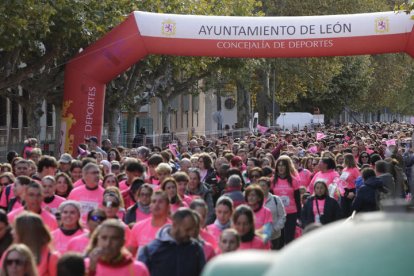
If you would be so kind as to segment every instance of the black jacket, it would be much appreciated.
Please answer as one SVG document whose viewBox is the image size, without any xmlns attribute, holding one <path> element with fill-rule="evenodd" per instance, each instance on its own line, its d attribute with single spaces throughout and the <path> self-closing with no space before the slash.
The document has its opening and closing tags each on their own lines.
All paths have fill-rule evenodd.
<svg viewBox="0 0 414 276">
<path fill-rule="evenodd" d="M 205 258 L 202 246 L 197 242 L 193 240 L 187 243 L 179 244 L 170 236 L 171 225 L 164 225 L 159 231 L 155 240 L 154 240 L 140 250 L 138 256 L 138 260 L 146 264 L 151 276 L 162 276 L 166 275 L 171 276 L 199 276 L 205 264 Z"/>
<path fill-rule="evenodd" d="M 384 187 L 384 185 L 381 179 L 377 177 L 369 177 L 360 188 L 357 193 L 352 205 L 352 209 L 358 212 L 366 212 L 375 211 L 379 210 L 379 203 L 380 193 L 385 193 L 387 192 Z"/>
<path fill-rule="evenodd" d="M 342 218 L 342 213 L 339 205 L 337 201 L 331 197 L 327 196 L 325 199 L 324 210 L 323 215 L 320 216 L 320 220 L 321 224 L 327 224 L 333 222 Z M 302 209 L 301 215 L 302 227 L 304 228 L 311 223 L 315 222 L 315 215 L 313 209 L 315 197 L 311 196 L 307 200 Z"/>
</svg>

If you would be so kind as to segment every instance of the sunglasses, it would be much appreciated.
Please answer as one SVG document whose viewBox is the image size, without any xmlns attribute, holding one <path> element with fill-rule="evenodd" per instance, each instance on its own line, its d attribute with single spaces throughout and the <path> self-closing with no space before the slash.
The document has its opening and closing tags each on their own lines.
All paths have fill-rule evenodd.
<svg viewBox="0 0 414 276">
<path fill-rule="evenodd" d="M 104 206 L 109 208 L 110 207 L 116 208 L 120 206 L 121 205 L 117 202 L 111 201 L 104 201 L 103 203 L 103 207 Z"/>
<path fill-rule="evenodd" d="M 260 178 L 260 175 L 251 175 L 251 178 Z"/>
<path fill-rule="evenodd" d="M 105 220 L 105 217 L 97 215 L 93 215 L 90 217 L 90 221 L 91 220 L 95 222 L 101 222 Z"/>
<path fill-rule="evenodd" d="M 25 263 L 25 261 L 18 259 L 8 259 L 5 261 L 7 266 L 10 266 L 14 264 L 17 266 L 23 266 Z"/>
<path fill-rule="evenodd" d="M 7 182 L 3 183 L 0 182 L 0 186 L 6 186 L 10 184 L 10 183 Z"/>
<path fill-rule="evenodd" d="M 361 156 L 361 158 L 368 158 L 368 156 Z"/>
</svg>

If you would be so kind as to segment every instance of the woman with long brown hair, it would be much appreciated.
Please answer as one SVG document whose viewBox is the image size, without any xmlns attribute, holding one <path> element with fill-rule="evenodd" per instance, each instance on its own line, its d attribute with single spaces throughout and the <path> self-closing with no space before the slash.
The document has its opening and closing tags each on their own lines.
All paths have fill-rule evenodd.
<svg viewBox="0 0 414 276">
<path fill-rule="evenodd" d="M 298 174 L 290 157 L 289 156 L 281 155 L 276 162 L 275 174 L 272 183 L 271 189 L 275 195 L 279 196 L 282 201 L 286 211 L 286 221 L 285 226 L 282 232 L 282 240 L 285 245 L 292 241 L 294 239 L 296 226 L 296 221 L 298 218 L 301 211 L 300 190 L 299 192 L 300 183 L 298 179 Z"/>
<path fill-rule="evenodd" d="M 3 263 L 2 268 L 0 275 L 3 276 L 38 276 L 35 262 L 33 254 L 27 246 L 23 244 L 12 244 L 7 250 L 4 255 Z"/>
<path fill-rule="evenodd" d="M 22 243 L 29 247 L 35 258 L 38 274 L 42 276 L 52 276 L 56 275 L 57 263 L 59 256 L 57 252 L 53 252 L 50 247 L 52 237 L 49 231 L 39 215 L 27 212 L 23 212 L 15 218 L 14 227 L 14 238 L 16 243 Z"/>
</svg>

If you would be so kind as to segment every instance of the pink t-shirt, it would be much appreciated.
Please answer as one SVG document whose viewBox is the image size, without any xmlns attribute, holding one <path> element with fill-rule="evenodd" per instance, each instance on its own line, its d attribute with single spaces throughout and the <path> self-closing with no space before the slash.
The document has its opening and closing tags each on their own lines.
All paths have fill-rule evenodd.
<svg viewBox="0 0 414 276">
<path fill-rule="evenodd" d="M 238 250 L 257 249 L 270 250 L 270 245 L 268 241 L 266 244 L 258 237 L 256 235 L 253 240 L 249 242 L 241 242 Z"/>
<path fill-rule="evenodd" d="M 182 200 L 187 203 L 187 204 L 189 207 L 191 203 L 193 199 L 193 198 L 187 195 L 183 195 L 185 196 L 181 196 Z"/>
<path fill-rule="evenodd" d="M 139 222 L 133 226 L 130 237 L 127 244 L 130 247 L 138 248 L 146 245 L 156 238 L 156 234 L 160 228 L 166 224 L 170 224 L 171 222 L 168 218 L 165 223 L 165 224 L 159 227 L 154 227 L 152 224 L 152 217 L 151 217 Z"/>
<path fill-rule="evenodd" d="M 14 196 L 15 198 L 14 190 L 13 192 L 14 187 L 14 183 L 10 184 L 6 187 L 4 189 L 1 195 L 0 200 L 0 207 L 6 209 L 8 205 L 8 203 Z M 10 187 L 10 192 L 8 197 L 7 198 L 6 192 L 6 188 L 9 187 Z"/>
<path fill-rule="evenodd" d="M 55 217 L 49 212 L 45 210 L 42 210 L 40 214 L 41 217 L 43 221 L 50 231 L 53 231 L 58 228 L 58 225 Z M 24 207 L 21 207 L 11 212 L 7 215 L 8 217 L 9 223 L 12 224 L 17 216 L 23 212 L 25 211 Z"/>
<path fill-rule="evenodd" d="M 280 197 L 282 201 L 285 208 L 286 214 L 290 214 L 298 212 L 297 211 L 297 209 L 295 200 L 294 195 L 294 191 L 299 189 L 299 182 L 297 178 L 293 176 L 292 181 L 292 185 L 291 187 L 287 179 L 283 179 L 279 178 L 276 184 L 277 185 L 274 185 L 272 189 L 274 194 Z"/>
<path fill-rule="evenodd" d="M 67 248 L 67 252 L 71 251 L 75 252 L 84 253 L 86 248 L 88 245 L 90 240 L 89 237 L 89 233 L 85 232 L 84 234 L 74 237 L 69 241 Z"/>
<path fill-rule="evenodd" d="M 222 234 L 222 230 L 219 228 L 213 223 L 213 224 L 207 226 L 207 230 L 210 235 L 215 239 L 217 245 L 219 243 L 221 232 Z"/>
<path fill-rule="evenodd" d="M 151 217 L 151 213 L 145 214 L 147 213 L 142 212 L 138 207 L 136 210 L 136 222 L 139 222 Z"/>
<path fill-rule="evenodd" d="M 20 199 L 16 199 L 18 200 L 15 200 L 11 209 L 11 212 L 15 210 L 19 209 L 23 207 L 22 202 Z M 9 201 L 10 203 L 10 200 Z"/>
<path fill-rule="evenodd" d="M 268 223 L 272 223 L 273 219 L 272 220 L 272 215 L 271 211 L 267 208 L 263 206 L 259 211 L 255 212 L 254 211 L 255 221 L 255 228 L 256 230 L 261 229 L 264 225 Z"/>
<path fill-rule="evenodd" d="M 333 183 L 335 178 L 340 176 L 339 175 L 335 170 L 327 170 L 329 171 L 325 172 L 320 171 L 316 173 L 312 179 L 310 185 L 308 186 L 308 190 L 312 195 L 314 191 L 314 185 L 317 179 L 318 180 L 323 180 L 327 185 L 329 188 L 329 185 Z"/>
<path fill-rule="evenodd" d="M 73 187 L 76 188 L 84 185 L 83 179 L 81 178 L 79 179 L 73 183 Z"/>
<path fill-rule="evenodd" d="M 129 264 L 124 266 L 112 266 L 106 265 L 100 262 L 97 263 L 95 276 L 110 276 L 117 275 L 122 276 L 120 275 L 131 276 L 148 276 L 150 275 L 148 270 L 144 263 L 134 260 Z M 89 265 L 89 258 L 85 259 L 85 266 L 88 271 Z"/>
<path fill-rule="evenodd" d="M 206 261 L 207 262 L 211 259 L 216 255 L 215 250 L 215 248 L 208 242 L 204 241 L 203 248 L 204 253 Z"/>
<path fill-rule="evenodd" d="M 344 188 L 353 189 L 355 188 L 355 183 L 356 179 L 360 176 L 360 173 L 358 168 L 344 168 L 340 177 L 340 179 L 344 181 L 345 185 Z"/>
<path fill-rule="evenodd" d="M 85 232 L 82 228 L 77 231 L 72 235 L 68 236 L 63 233 L 61 229 L 57 228 L 59 229 L 57 229 L 51 233 L 53 239 L 52 244 L 53 242 L 53 248 L 57 251 L 62 254 L 66 253 L 68 250 L 68 246 L 70 241 L 74 238 L 85 234 Z"/>
<path fill-rule="evenodd" d="M 200 233 L 199 234 L 202 239 L 207 242 L 213 247 L 215 251 L 218 247 L 218 243 L 213 235 L 210 234 L 207 229 L 200 229 Z"/>
<path fill-rule="evenodd" d="M 305 169 L 302 169 L 299 173 L 298 175 L 300 184 L 300 186 L 308 187 L 310 182 L 311 182 L 312 178 L 312 174 L 309 170 Z"/>
<path fill-rule="evenodd" d="M 177 203 L 173 204 L 170 204 L 170 209 L 171 215 L 175 213 L 180 207 L 188 207 L 189 205 L 184 201 L 183 200 L 181 204 Z"/>
<path fill-rule="evenodd" d="M 96 190 L 91 190 L 87 189 L 85 185 L 79 187 L 72 190 L 68 197 L 69 200 L 74 200 L 79 202 L 81 206 L 81 214 L 82 222 L 86 224 L 87 218 L 87 213 L 91 210 L 98 208 L 101 204 L 102 203 L 104 190 L 101 186 L 97 186 Z"/>
<path fill-rule="evenodd" d="M 73 187 L 75 188 L 80 187 L 85 185 L 85 183 L 81 177 L 80 179 L 79 179 L 73 183 Z M 99 180 L 99 181 L 98 185 L 101 186 L 102 186 L 102 180 Z"/>
<path fill-rule="evenodd" d="M 314 201 L 313 206 L 313 210 L 315 222 L 320 223 L 320 215 L 321 217 L 324 213 L 324 211 L 325 199 L 319 200 L 316 199 L 316 198 L 312 201 Z M 319 213 L 318 211 L 319 209 Z"/>
<path fill-rule="evenodd" d="M 41 276 L 56 276 L 57 274 L 57 266 L 58 260 L 60 256 L 58 252 L 52 252 L 48 247 L 44 247 L 44 248 L 41 253 L 41 261 L 37 266 L 38 275 Z"/>
<path fill-rule="evenodd" d="M 129 189 L 129 185 L 127 185 L 127 181 L 126 179 L 119 182 L 119 188 L 121 192 L 122 192 Z"/>
<path fill-rule="evenodd" d="M 47 210 L 53 214 L 56 214 L 61 203 L 65 201 L 66 199 L 57 195 L 54 195 L 54 198 L 52 202 L 48 203 L 43 202 L 42 204 L 42 208 L 46 210 Z"/>
</svg>

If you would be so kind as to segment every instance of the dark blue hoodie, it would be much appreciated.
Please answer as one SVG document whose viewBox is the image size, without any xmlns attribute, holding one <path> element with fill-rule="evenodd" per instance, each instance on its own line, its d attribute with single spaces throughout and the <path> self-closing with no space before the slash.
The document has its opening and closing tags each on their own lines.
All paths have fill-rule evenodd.
<svg viewBox="0 0 414 276">
<path fill-rule="evenodd" d="M 369 177 L 360 188 L 354 200 L 352 205 L 352 209 L 358 212 L 366 212 L 375 211 L 379 210 L 379 199 L 380 193 L 385 192 L 384 185 L 381 179 L 377 177 Z"/>
</svg>

